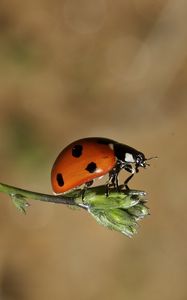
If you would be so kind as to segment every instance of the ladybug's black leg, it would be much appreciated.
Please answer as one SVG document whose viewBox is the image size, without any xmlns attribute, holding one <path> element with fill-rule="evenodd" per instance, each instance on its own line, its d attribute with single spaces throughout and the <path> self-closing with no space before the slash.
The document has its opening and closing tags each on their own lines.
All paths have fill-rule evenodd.
<svg viewBox="0 0 187 300">
<path fill-rule="evenodd" d="M 126 180 L 125 179 L 124 185 L 127 190 L 131 189 L 128 187 L 128 182 L 131 180 L 135 173 L 136 171 L 136 174 L 139 170 L 136 168 L 137 169 L 134 168 L 130 165 L 126 165 L 124 169 L 129 172 L 132 173 Z"/>
<path fill-rule="evenodd" d="M 94 181 L 92 180 L 93 181 L 86 182 L 84 185 L 83 189 L 81 190 L 82 200 L 84 203 L 84 198 L 86 190 L 92 185 Z"/>
<path fill-rule="evenodd" d="M 122 161 L 118 160 L 114 169 L 114 177 L 112 181 L 114 187 L 115 187 L 118 192 L 120 191 L 119 185 L 118 182 L 118 176 L 121 170 L 123 169 L 124 165 Z"/>
<path fill-rule="evenodd" d="M 112 177 L 112 173 L 109 173 L 109 178 L 105 186 L 105 194 L 107 198 L 109 195 L 109 187 L 111 183 Z"/>
<path fill-rule="evenodd" d="M 105 193 L 108 198 L 109 194 L 109 190 L 110 186 L 112 186 L 117 189 L 118 193 L 119 192 L 118 177 L 118 175 L 120 171 L 121 170 L 115 167 L 112 171 L 109 172 L 109 179 L 106 185 L 106 189 Z"/>
<path fill-rule="evenodd" d="M 109 178 L 107 182 L 105 188 L 106 186 L 105 193 L 106 197 L 110 196 L 109 195 L 109 189 L 112 184 L 114 187 L 115 181 L 115 174 L 114 170 L 113 170 L 109 172 Z"/>
<path fill-rule="evenodd" d="M 128 183 L 132 178 L 134 175 L 134 173 L 132 174 L 125 180 L 124 185 L 127 190 L 130 190 L 129 186 L 128 188 Z"/>
<path fill-rule="evenodd" d="M 112 184 L 117 190 L 119 192 L 118 178 L 118 176 L 119 172 L 115 172 L 113 177 L 112 180 Z"/>
</svg>

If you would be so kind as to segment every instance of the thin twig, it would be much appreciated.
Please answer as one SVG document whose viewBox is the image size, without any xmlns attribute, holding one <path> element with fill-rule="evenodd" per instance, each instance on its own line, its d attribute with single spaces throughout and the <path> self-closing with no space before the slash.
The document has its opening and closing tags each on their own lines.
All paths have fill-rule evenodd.
<svg viewBox="0 0 187 300">
<path fill-rule="evenodd" d="M 81 190 L 70 191 L 67 195 L 56 196 L 34 192 L 15 187 L 0 182 L 0 191 L 10 196 L 14 204 L 20 212 L 26 213 L 27 206 L 29 205 L 27 201 L 28 199 L 70 205 L 84 208 L 95 218 L 97 222 L 109 228 L 120 232 L 130 237 L 134 235 L 137 231 L 138 221 L 149 214 L 148 209 L 144 204 L 145 202 L 145 192 L 133 190 L 124 190 L 116 191 L 116 188 L 111 189 L 109 194 L 106 198 L 105 191 L 105 186 L 94 187 L 87 190 L 82 200 Z"/>
<path fill-rule="evenodd" d="M 59 204 L 74 205 L 74 206 L 78 205 L 75 200 L 75 198 L 64 196 L 59 196 L 51 195 L 40 193 L 30 191 L 19 188 L 2 183 L 0 183 L 0 192 L 2 192 L 9 195 L 9 196 L 18 195 L 19 195 L 27 199 L 38 200 L 42 201 L 55 203 Z"/>
</svg>

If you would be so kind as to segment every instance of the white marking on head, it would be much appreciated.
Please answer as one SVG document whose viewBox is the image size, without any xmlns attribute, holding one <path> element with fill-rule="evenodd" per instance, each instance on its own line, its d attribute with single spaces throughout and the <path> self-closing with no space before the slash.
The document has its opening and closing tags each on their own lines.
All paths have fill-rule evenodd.
<svg viewBox="0 0 187 300">
<path fill-rule="evenodd" d="M 126 153 L 125 156 L 125 161 L 131 163 L 135 162 L 135 161 L 132 154 L 128 153 Z"/>
</svg>

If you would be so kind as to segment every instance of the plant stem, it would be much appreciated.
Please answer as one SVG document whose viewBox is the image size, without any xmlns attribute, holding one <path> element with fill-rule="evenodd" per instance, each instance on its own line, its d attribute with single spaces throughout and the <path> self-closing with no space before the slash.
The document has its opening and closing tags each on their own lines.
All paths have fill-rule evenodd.
<svg viewBox="0 0 187 300">
<path fill-rule="evenodd" d="M 60 204 L 72 205 L 77 206 L 76 199 L 72 197 L 62 196 L 63 195 L 59 196 L 51 195 L 40 193 L 30 191 L 19 188 L 2 183 L 0 183 L 0 192 L 7 194 L 10 196 L 17 195 L 21 196 L 27 199 L 37 200 L 42 201 L 55 203 Z"/>
<path fill-rule="evenodd" d="M 87 210 L 95 219 L 99 223 L 109 228 L 120 232 L 130 237 L 134 235 L 137 231 L 138 221 L 149 214 L 148 208 L 144 205 L 146 193 L 144 191 L 130 190 L 125 190 L 121 189 L 117 192 L 115 188 L 111 189 L 109 194 L 106 198 L 105 192 L 106 188 L 103 186 L 94 187 L 90 188 L 85 191 L 84 199 L 82 199 L 82 190 L 80 189 L 74 190 L 65 195 L 51 195 L 29 191 L 2 183 L 0 183 L 0 192 L 4 193 L 10 196 L 14 205 L 15 205 L 18 210 L 26 214 L 26 210 L 29 205 L 27 201 L 29 199 L 68 205 L 80 207 Z"/>
</svg>

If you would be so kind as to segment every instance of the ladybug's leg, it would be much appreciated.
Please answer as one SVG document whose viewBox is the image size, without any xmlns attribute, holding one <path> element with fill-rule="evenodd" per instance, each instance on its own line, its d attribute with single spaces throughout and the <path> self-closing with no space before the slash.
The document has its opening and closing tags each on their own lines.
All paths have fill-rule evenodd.
<svg viewBox="0 0 187 300">
<path fill-rule="evenodd" d="M 134 173 L 132 174 L 125 180 L 124 185 L 127 190 L 130 190 L 129 186 L 128 188 L 128 183 L 132 178 L 134 175 Z"/>
<path fill-rule="evenodd" d="M 131 189 L 128 187 L 128 182 L 131 180 L 135 173 L 136 171 L 136 174 L 139 170 L 136 168 L 137 169 L 134 168 L 130 165 L 126 165 L 124 169 L 129 172 L 132 173 L 126 180 L 125 179 L 124 185 L 127 190 Z"/>
<path fill-rule="evenodd" d="M 111 182 L 112 184 L 117 190 L 119 192 L 118 178 L 118 176 L 119 172 L 115 172 L 113 175 Z"/>
<path fill-rule="evenodd" d="M 93 181 L 86 182 L 84 185 L 83 189 L 81 190 L 82 200 L 84 200 L 85 193 L 88 188 L 92 185 L 94 181 L 92 180 Z"/>
<path fill-rule="evenodd" d="M 110 186 L 114 186 L 112 187 L 116 188 L 117 191 L 119 191 L 118 179 L 118 175 L 120 171 L 120 169 L 118 170 L 117 168 L 113 168 L 113 170 L 109 172 L 109 177 L 108 181 L 106 185 L 106 189 L 105 193 L 108 198 L 109 192 L 109 190 Z"/>
<path fill-rule="evenodd" d="M 118 160 L 116 164 L 115 168 L 113 168 L 113 174 L 112 183 L 114 187 L 115 187 L 118 192 L 120 191 L 119 185 L 118 182 L 118 176 L 120 172 L 123 168 L 124 167 L 124 163 L 122 161 Z"/>
<path fill-rule="evenodd" d="M 114 173 L 113 172 L 109 172 L 109 178 L 106 184 L 105 189 L 105 194 L 107 198 L 109 195 L 109 188 L 111 185 L 112 183 L 113 185 L 114 177 Z"/>
<path fill-rule="evenodd" d="M 113 184 L 114 177 L 114 173 L 113 172 L 109 172 L 109 178 L 106 184 L 105 189 L 105 194 L 107 198 L 109 195 L 109 188 L 111 185 L 112 184 Z"/>
</svg>

